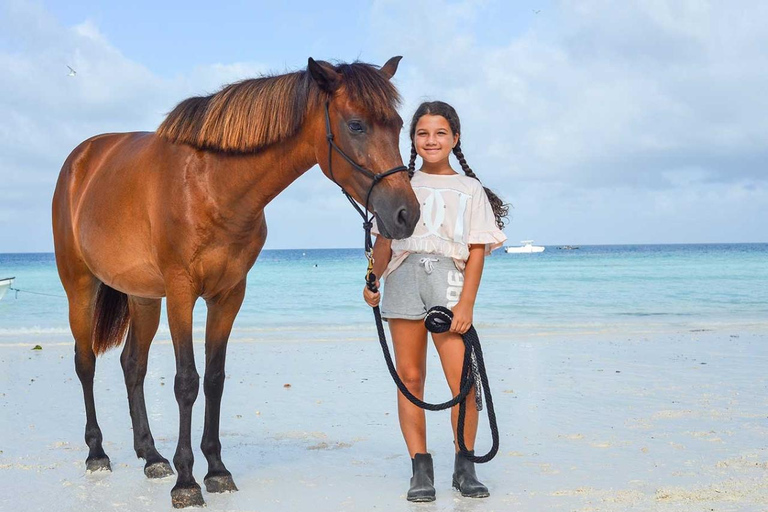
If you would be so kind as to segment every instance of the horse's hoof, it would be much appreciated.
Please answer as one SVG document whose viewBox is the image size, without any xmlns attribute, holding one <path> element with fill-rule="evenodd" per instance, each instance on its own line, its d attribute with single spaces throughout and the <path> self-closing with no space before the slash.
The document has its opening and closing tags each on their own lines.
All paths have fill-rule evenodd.
<svg viewBox="0 0 768 512">
<path fill-rule="evenodd" d="M 217 493 L 232 492 L 239 491 L 235 484 L 231 475 L 216 475 L 214 476 L 206 477 L 204 480 L 207 492 L 212 493 Z"/>
<path fill-rule="evenodd" d="M 160 461 L 151 463 L 147 463 L 144 468 L 144 473 L 147 478 L 154 479 L 164 478 L 175 474 L 168 461 Z"/>
<path fill-rule="evenodd" d="M 86 471 L 89 473 L 100 471 L 111 471 L 111 466 L 109 457 L 103 456 L 105 457 L 92 458 L 86 459 Z"/>
<path fill-rule="evenodd" d="M 171 492 L 172 504 L 174 508 L 199 507 L 205 506 L 205 505 L 200 486 L 196 483 L 189 487 L 182 487 L 180 488 L 174 487 Z"/>
</svg>

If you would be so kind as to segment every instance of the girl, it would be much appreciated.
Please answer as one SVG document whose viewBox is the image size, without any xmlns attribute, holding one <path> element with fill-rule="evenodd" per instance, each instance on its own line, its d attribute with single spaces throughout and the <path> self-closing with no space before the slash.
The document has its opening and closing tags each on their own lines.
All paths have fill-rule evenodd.
<svg viewBox="0 0 768 512">
<path fill-rule="evenodd" d="M 485 255 L 502 245 L 506 238 L 502 231 L 508 208 L 493 192 L 484 188 L 465 160 L 460 145 L 460 121 L 454 108 L 440 101 L 422 103 L 413 116 L 410 127 L 411 149 L 409 172 L 413 188 L 421 204 L 421 217 L 412 237 L 401 240 L 387 240 L 374 229 L 377 236 L 374 246 L 374 274 L 386 279 L 381 314 L 389 323 L 398 373 L 410 391 L 423 400 L 426 368 L 427 331 L 422 321 L 430 307 L 441 305 L 452 309 L 454 316 L 449 332 L 431 335 L 452 394 L 458 394 L 465 347 L 461 335 L 472 325 L 474 304 L 481 277 Z M 400 425 L 412 462 L 413 475 L 407 497 L 408 501 L 434 501 L 435 494 L 432 458 L 427 452 L 425 413 L 398 392 L 398 412 Z M 458 405 L 452 408 L 451 415 L 456 453 L 452 485 L 464 496 L 487 497 L 490 491 L 476 477 L 474 464 L 459 454 L 456 438 Z M 465 440 L 468 449 L 473 451 L 479 411 L 470 399 L 466 411 Z M 371 307 L 378 305 L 381 295 L 364 288 L 364 299 Z M 465 175 L 460 175 L 451 168 L 448 157 L 452 152 L 458 160 Z M 422 157 L 422 168 L 415 172 L 416 155 Z"/>
</svg>

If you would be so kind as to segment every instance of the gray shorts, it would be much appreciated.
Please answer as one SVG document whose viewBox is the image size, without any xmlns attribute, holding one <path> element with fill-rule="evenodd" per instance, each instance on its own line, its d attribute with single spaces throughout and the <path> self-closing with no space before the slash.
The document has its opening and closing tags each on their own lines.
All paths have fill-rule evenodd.
<svg viewBox="0 0 768 512">
<path fill-rule="evenodd" d="M 453 307 L 459 300 L 464 281 L 464 274 L 457 269 L 452 258 L 433 254 L 412 254 L 385 279 L 381 307 L 382 317 L 386 319 L 394 318 L 399 319 L 422 320 L 429 309 L 435 306 Z"/>
</svg>

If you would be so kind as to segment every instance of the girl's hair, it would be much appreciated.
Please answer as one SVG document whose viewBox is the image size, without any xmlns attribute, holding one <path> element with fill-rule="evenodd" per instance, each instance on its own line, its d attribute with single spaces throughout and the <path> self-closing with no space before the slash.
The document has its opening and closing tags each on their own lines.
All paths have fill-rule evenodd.
<svg viewBox="0 0 768 512">
<path fill-rule="evenodd" d="M 417 123 L 423 115 L 438 115 L 443 117 L 448 121 L 452 134 L 461 134 L 460 121 L 457 113 L 451 105 L 441 101 L 434 101 L 430 102 L 423 102 L 417 109 L 413 116 L 410 126 L 411 154 L 407 172 L 411 178 L 414 174 L 417 152 L 413 142 Z M 503 229 L 508 215 L 509 205 L 504 203 L 494 192 L 487 188 L 483 187 L 492 207 L 498 229 Z M 480 180 L 467 163 L 461 148 L 461 142 L 460 137 L 452 151 L 458 160 L 465 174 L 469 177 Z"/>
</svg>

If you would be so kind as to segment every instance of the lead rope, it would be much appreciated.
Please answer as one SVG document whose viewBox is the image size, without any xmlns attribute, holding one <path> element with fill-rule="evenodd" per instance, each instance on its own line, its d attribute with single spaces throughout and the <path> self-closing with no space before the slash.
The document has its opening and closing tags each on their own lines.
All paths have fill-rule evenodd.
<svg viewBox="0 0 768 512">
<path fill-rule="evenodd" d="M 459 404 L 457 435 L 460 454 L 473 463 L 484 463 L 493 459 L 498 452 L 499 444 L 499 435 L 496 417 L 481 346 L 475 329 L 472 325 L 462 336 L 465 348 L 459 393 L 451 399 L 440 404 L 430 404 L 419 399 L 409 391 L 398 375 L 390 353 L 384 330 L 379 306 L 374 306 L 373 310 L 380 343 L 389 372 L 398 389 L 413 404 L 423 409 L 434 411 L 447 409 Z M 477 381 L 485 397 L 493 447 L 484 455 L 478 457 L 467 449 L 464 437 L 466 414 L 466 398 L 472 387 Z M 424 321 L 427 329 L 434 333 L 442 333 L 449 330 L 453 316 L 452 311 L 445 307 L 435 306 L 428 311 Z M 369 259 L 369 270 L 366 276 L 366 284 L 371 291 L 377 292 L 375 275 L 371 272 L 373 259 Z M 473 359 L 476 359 L 477 378 L 474 371 Z"/>
</svg>

